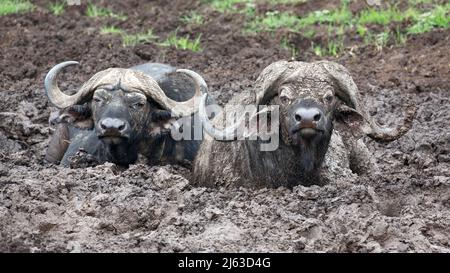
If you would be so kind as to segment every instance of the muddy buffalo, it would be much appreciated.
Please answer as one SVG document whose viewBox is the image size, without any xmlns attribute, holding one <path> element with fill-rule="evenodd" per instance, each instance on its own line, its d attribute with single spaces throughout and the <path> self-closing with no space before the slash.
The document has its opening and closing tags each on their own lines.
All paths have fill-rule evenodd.
<svg viewBox="0 0 450 273">
<path fill-rule="evenodd" d="M 111 162 L 121 165 L 127 165 L 135 162 L 140 154 L 147 158 L 149 164 L 168 163 L 188 163 L 195 158 L 201 139 L 193 140 L 188 139 L 177 141 L 173 139 L 170 129 L 179 118 L 186 117 L 196 118 L 195 112 L 198 108 L 199 97 L 208 90 L 206 84 L 202 77 L 193 71 L 185 69 L 177 69 L 166 64 L 150 63 L 136 66 L 129 69 L 111 68 L 97 73 L 85 83 L 75 94 L 69 95 L 59 89 L 57 83 L 57 75 L 64 68 L 78 63 L 70 61 L 61 63 L 53 67 L 48 73 L 45 80 L 45 89 L 50 102 L 60 110 L 50 118 L 52 122 L 57 124 L 57 128 L 49 144 L 46 155 L 46 160 L 53 163 L 60 162 L 64 165 L 68 164 L 71 157 L 81 150 L 93 156 L 97 162 Z"/>
<path fill-rule="evenodd" d="M 239 119 L 232 125 L 225 126 L 226 114 L 217 115 L 211 122 L 208 117 L 205 106 L 201 101 L 199 114 L 205 130 L 211 136 L 204 139 L 194 164 L 194 180 L 196 184 L 209 186 L 224 185 L 267 187 L 306 185 L 323 182 L 323 162 L 328 158 L 332 165 L 337 162 L 342 166 L 346 166 L 355 173 L 376 169 L 367 148 L 361 140 L 361 136 L 366 135 L 377 141 L 386 142 L 395 140 L 407 132 L 411 127 L 415 112 L 415 106 L 409 106 L 404 117 L 404 123 L 397 128 L 384 128 L 379 126 L 368 113 L 367 108 L 362 105 L 357 87 L 347 70 L 339 64 L 325 61 L 311 63 L 280 61 L 272 64 L 263 70 L 257 80 L 254 91 L 237 95 L 230 101 L 229 105 L 262 105 L 277 106 L 278 112 L 277 116 L 270 115 L 271 111 L 260 111 Z M 263 151 L 260 145 L 268 141 L 259 137 L 249 141 L 248 136 L 255 135 L 253 131 L 278 121 L 278 128 L 264 131 L 273 139 L 279 138 L 279 145 L 275 149 Z M 237 130 L 240 125 L 249 123 L 252 118 L 257 120 L 256 126 L 248 126 L 247 131 Z M 268 114 L 263 123 L 258 116 L 262 113 Z M 256 136 L 263 135 L 258 130 Z M 203 95 L 204 102 L 207 95 Z"/>
</svg>

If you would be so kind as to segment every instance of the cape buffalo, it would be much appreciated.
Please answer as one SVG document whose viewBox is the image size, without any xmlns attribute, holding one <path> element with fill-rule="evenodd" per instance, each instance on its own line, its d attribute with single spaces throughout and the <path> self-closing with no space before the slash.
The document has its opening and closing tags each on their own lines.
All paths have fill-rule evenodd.
<svg viewBox="0 0 450 273">
<path fill-rule="evenodd" d="M 53 163 L 61 161 L 62 165 L 68 165 L 69 159 L 81 150 L 93 156 L 98 163 L 107 161 L 126 166 L 136 161 L 140 153 L 148 159 L 148 164 L 169 163 L 189 163 L 196 155 L 201 139 L 193 140 L 185 139 L 178 141 L 172 138 L 171 127 L 183 117 L 191 117 L 195 120 L 200 96 L 207 91 L 206 83 L 200 75 L 193 71 L 185 69 L 177 69 L 166 64 L 150 63 L 136 66 L 129 69 L 117 68 L 111 68 L 97 73 L 85 83 L 75 94 L 69 95 L 62 92 L 58 87 L 56 78 L 59 72 L 66 67 L 78 63 L 70 61 L 61 63 L 53 67 L 48 73 L 45 80 L 45 89 L 50 102 L 60 110 L 57 115 L 51 116 L 51 121 L 58 124 L 54 135 L 50 142 L 46 155 L 46 160 Z"/>
<path fill-rule="evenodd" d="M 232 125 L 224 128 L 224 114 L 217 115 L 212 122 L 208 118 L 204 102 L 207 96 L 203 95 L 199 113 L 205 131 L 215 139 L 209 137 L 204 139 L 194 163 L 194 183 L 204 186 L 230 185 L 243 186 L 268 187 L 306 185 L 323 183 L 323 162 L 329 162 L 327 169 L 336 166 L 344 166 L 356 173 L 362 172 L 370 166 L 370 155 L 360 137 L 366 135 L 377 141 L 393 141 L 407 132 L 411 127 L 415 111 L 415 106 L 408 107 L 403 125 L 397 128 L 382 128 L 375 122 L 361 103 L 357 87 L 347 70 L 337 63 L 324 61 L 310 63 L 294 61 L 278 61 L 266 67 L 258 77 L 254 90 L 248 93 L 237 94 L 228 105 L 266 105 L 279 107 L 278 117 L 269 115 L 266 122 L 261 122 L 259 115 L 270 111 L 255 112 L 247 118 L 242 117 Z M 279 128 L 267 133 L 272 140 L 279 138 L 279 146 L 272 150 L 261 151 L 261 145 L 267 143 L 267 139 L 261 139 L 260 127 L 266 127 L 275 122 L 279 122 Z M 249 123 L 256 119 L 256 126 L 249 126 L 247 132 L 236 130 L 240 125 Z M 254 130 L 258 130 L 256 140 L 249 140 L 247 137 L 255 134 Z M 230 106 L 226 112 L 233 109 L 238 106 Z"/>
</svg>

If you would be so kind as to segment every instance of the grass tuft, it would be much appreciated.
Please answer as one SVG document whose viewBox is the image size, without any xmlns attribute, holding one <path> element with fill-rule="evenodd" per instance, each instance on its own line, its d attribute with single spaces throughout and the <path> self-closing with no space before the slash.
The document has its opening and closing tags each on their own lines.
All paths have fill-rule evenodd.
<svg viewBox="0 0 450 273">
<path fill-rule="evenodd" d="M 201 25 L 204 23 L 204 19 L 202 15 L 199 14 L 195 11 L 191 11 L 189 14 L 185 15 L 180 18 L 181 21 L 187 24 L 200 25 Z"/>
<path fill-rule="evenodd" d="M 89 17 L 95 18 L 104 17 L 109 17 L 118 19 L 123 21 L 127 19 L 127 16 L 122 14 L 115 13 L 111 10 L 107 8 L 98 7 L 91 3 L 89 3 L 87 7 L 86 14 Z"/>
<path fill-rule="evenodd" d="M 403 20 L 404 18 L 402 12 L 395 8 L 389 8 L 385 10 L 379 10 L 371 8 L 372 9 L 363 10 L 360 14 L 358 20 L 358 24 L 364 25 L 373 24 L 386 25 L 392 22 L 399 22 Z"/>
<path fill-rule="evenodd" d="M 227 12 L 237 12 L 238 10 L 236 6 L 238 4 L 251 4 L 254 2 L 251 0 L 203 0 L 204 3 L 206 3 L 210 4 L 213 8 L 214 9 L 222 13 Z"/>
<path fill-rule="evenodd" d="M 275 31 L 281 28 L 289 29 L 294 31 L 298 30 L 300 26 L 298 17 L 285 12 L 272 11 L 274 12 L 268 12 L 263 16 L 259 16 L 255 18 L 247 25 L 247 30 L 250 32 L 271 31 Z"/>
<path fill-rule="evenodd" d="M 181 37 L 177 35 L 177 30 L 168 36 L 167 39 L 162 42 L 158 42 L 159 37 L 150 29 L 145 32 L 138 33 L 134 34 L 128 34 L 123 30 L 119 28 L 112 26 L 104 26 L 100 28 L 100 34 L 105 35 L 120 35 L 124 47 L 136 46 L 136 45 L 144 43 L 154 43 L 160 46 L 167 47 L 172 46 L 178 49 L 186 50 L 190 50 L 194 52 L 198 52 L 202 50 L 201 45 L 200 47 L 201 34 L 196 37 L 195 39 L 191 39 L 189 35 Z"/>
<path fill-rule="evenodd" d="M 196 37 L 195 39 L 191 39 L 189 34 L 188 35 L 181 37 L 179 37 L 176 30 L 175 32 L 169 35 L 165 41 L 160 44 L 162 46 L 172 46 L 178 49 L 186 50 L 190 50 L 194 52 L 198 52 L 202 51 L 201 45 L 200 44 L 201 34 Z"/>
<path fill-rule="evenodd" d="M 264 2 L 276 5 L 277 4 L 293 4 L 304 3 L 308 1 L 306 0 L 265 0 Z"/>
<path fill-rule="evenodd" d="M 450 24 L 450 4 L 443 6 L 437 6 L 432 10 L 419 15 L 415 24 L 407 28 L 408 34 L 415 34 L 424 33 L 430 31 L 435 28 L 442 28 L 447 29 Z"/>
<path fill-rule="evenodd" d="M 134 46 L 138 44 L 144 43 L 148 43 L 153 42 L 157 39 L 158 39 L 158 36 L 154 34 L 152 29 L 150 29 L 146 32 L 134 34 L 123 34 L 122 37 L 123 45 L 126 46 Z"/>
<path fill-rule="evenodd" d="M 55 15 L 56 16 L 58 16 L 64 13 L 66 4 L 65 3 L 64 1 L 56 1 L 58 2 L 53 2 L 49 3 L 48 7 L 51 13 Z"/>
<path fill-rule="evenodd" d="M 294 44 L 290 43 L 287 37 L 283 37 L 280 44 L 281 48 L 285 49 L 286 50 L 290 51 L 292 61 L 293 59 L 294 61 L 299 54 L 299 52 L 297 48 Z"/>
<path fill-rule="evenodd" d="M 341 8 L 332 11 L 326 10 L 315 11 L 310 13 L 305 17 L 300 20 L 300 25 L 303 27 L 316 24 L 326 24 L 324 23 L 336 25 L 341 24 L 347 24 L 351 22 L 352 18 L 352 12 L 348 9 L 347 5 L 343 5 Z"/>
<path fill-rule="evenodd" d="M 32 3 L 27 0 L 1 0 L 0 3 L 0 16 L 11 14 L 28 12 L 32 10 L 34 6 L 33 5 Z"/>
<path fill-rule="evenodd" d="M 111 34 L 122 34 L 123 32 L 122 30 L 113 26 L 103 26 L 102 28 L 101 26 L 100 33 L 104 35 Z"/>
</svg>

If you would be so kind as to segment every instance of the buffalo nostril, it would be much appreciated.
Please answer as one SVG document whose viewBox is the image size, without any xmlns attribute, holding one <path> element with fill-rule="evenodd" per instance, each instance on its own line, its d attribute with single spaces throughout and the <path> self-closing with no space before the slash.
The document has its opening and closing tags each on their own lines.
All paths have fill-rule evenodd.
<svg viewBox="0 0 450 273">
<path fill-rule="evenodd" d="M 322 121 L 323 113 L 316 107 L 300 107 L 295 110 L 293 118 L 297 124 L 298 123 L 307 124 L 312 123 L 316 123 L 320 122 L 321 119 Z"/>
<path fill-rule="evenodd" d="M 320 113 L 316 113 L 318 114 L 314 115 L 313 119 L 315 120 L 313 121 L 319 121 L 321 118 L 321 114 Z"/>
<path fill-rule="evenodd" d="M 119 125 L 118 129 L 119 131 L 123 131 L 125 128 L 125 124 L 120 124 L 122 125 Z"/>
<path fill-rule="evenodd" d="M 101 121 L 100 125 L 102 129 L 107 129 L 107 126 L 102 122 Z"/>
<path fill-rule="evenodd" d="M 106 118 L 100 122 L 100 126 L 102 130 L 116 130 L 120 132 L 125 131 L 127 127 L 127 123 L 120 119 L 110 118 Z"/>
</svg>

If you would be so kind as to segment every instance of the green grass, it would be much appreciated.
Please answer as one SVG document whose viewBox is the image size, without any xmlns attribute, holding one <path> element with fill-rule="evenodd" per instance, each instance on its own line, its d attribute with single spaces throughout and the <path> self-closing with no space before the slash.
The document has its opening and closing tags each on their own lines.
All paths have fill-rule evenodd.
<svg viewBox="0 0 450 273">
<path fill-rule="evenodd" d="M 387 29 L 385 31 L 378 33 L 374 33 L 370 31 L 367 32 L 364 38 L 364 44 L 369 45 L 373 45 L 378 49 L 376 50 L 380 51 L 390 43 L 397 45 L 402 45 L 406 42 L 407 38 L 407 35 L 401 31 L 399 27 L 398 27 L 393 31 L 391 31 Z"/>
<path fill-rule="evenodd" d="M 346 24 L 350 23 L 352 18 L 352 14 L 347 5 L 343 5 L 342 7 L 336 10 L 328 11 L 330 10 L 325 10 L 315 11 L 310 13 L 305 17 L 300 19 L 300 25 L 303 27 L 316 24 L 331 24 L 335 25 L 342 24 Z"/>
<path fill-rule="evenodd" d="M 144 43 L 154 43 L 160 46 L 167 47 L 172 46 L 178 49 L 186 50 L 190 50 L 194 52 L 198 52 L 202 50 L 200 44 L 201 34 L 196 37 L 195 39 L 191 39 L 189 35 L 181 37 L 177 35 L 177 31 L 174 32 L 167 37 L 167 39 L 162 42 L 158 41 L 159 37 L 155 34 L 151 28 L 144 32 L 132 34 L 128 34 L 123 30 L 119 28 L 112 26 L 104 26 L 100 28 L 100 34 L 105 35 L 120 35 L 124 47 L 128 47 L 133 46 Z"/>
<path fill-rule="evenodd" d="M 306 1 L 304 0 L 201 0 L 219 12 L 237 12 L 245 15 L 246 21 L 244 32 L 253 33 L 264 31 L 273 32 L 283 29 L 299 33 L 303 36 L 310 39 L 318 33 L 329 32 L 321 44 L 311 44 L 311 50 L 319 56 L 339 56 L 345 48 L 347 39 L 347 33 L 357 34 L 365 44 L 371 44 L 380 49 L 392 44 L 403 45 L 411 34 L 422 33 L 438 28 L 449 28 L 449 10 L 450 4 L 438 4 L 444 1 L 422 0 L 409 0 L 409 8 L 401 11 L 394 5 L 389 5 L 384 8 L 377 8 L 369 7 L 353 15 L 349 8 L 349 0 L 341 0 L 341 6 L 333 10 L 320 10 L 311 12 L 301 17 L 296 15 L 290 11 L 276 11 L 276 4 L 293 4 Z M 201 35 L 193 37 L 189 35 L 179 36 L 176 29 L 163 42 L 151 31 L 129 35 L 117 28 L 105 26 L 99 32 L 103 34 L 117 34 L 121 36 L 124 46 L 133 46 L 140 43 L 152 42 L 161 46 L 172 46 L 179 49 L 197 52 L 202 50 L 201 43 Z M 205 23 L 205 18 L 196 11 L 191 11 L 180 17 L 180 21 L 188 25 L 201 25 Z M 88 15 L 92 17 L 114 16 L 113 11 L 88 4 Z M 290 51 L 293 59 L 299 55 L 298 49 L 284 37 L 280 42 L 280 47 Z M 257 14 L 257 6 L 261 3 L 268 3 L 274 7 L 271 11 L 264 14 Z M 379 25 L 375 29 L 373 25 Z"/>
<path fill-rule="evenodd" d="M 120 29 L 113 26 L 103 26 L 102 28 L 101 26 L 100 33 L 104 35 L 111 34 L 122 34 L 123 32 L 124 31 Z"/>
<path fill-rule="evenodd" d="M 313 29 L 304 29 L 306 30 L 302 31 L 302 35 L 305 37 L 310 39 L 314 37 L 316 33 L 315 32 Z"/>
<path fill-rule="evenodd" d="M 212 8 L 220 12 L 237 12 L 237 8 L 236 5 L 239 4 L 253 4 L 253 0 L 203 0 L 204 3 L 206 3 L 210 4 Z"/>
<path fill-rule="evenodd" d="M 404 11 L 401 11 L 394 7 L 390 7 L 384 10 L 371 9 L 363 10 L 359 15 L 357 20 L 357 24 L 367 25 L 370 24 L 387 25 L 393 22 L 400 22 L 408 20 L 416 20 L 419 16 L 420 12 L 415 8 L 411 7 Z"/>
<path fill-rule="evenodd" d="M 389 31 L 386 31 L 379 33 L 375 35 L 375 38 L 374 43 L 376 47 L 380 50 L 387 45 L 388 42 L 390 38 L 390 33 Z"/>
<path fill-rule="evenodd" d="M 394 32 L 394 40 L 396 45 L 402 45 L 406 43 L 407 39 L 407 35 L 401 31 L 400 27 L 396 27 L 395 31 Z"/>
<path fill-rule="evenodd" d="M 371 44 L 375 46 L 380 50 L 391 42 L 396 45 L 403 45 L 408 40 L 408 35 L 428 32 L 436 28 L 448 28 L 450 24 L 450 4 L 444 5 L 435 5 L 434 9 L 427 11 L 422 11 L 410 6 L 406 11 L 400 11 L 394 8 L 390 8 L 383 10 L 374 10 L 376 9 L 365 10 L 361 12 L 356 22 L 356 30 L 359 36 L 363 38 L 365 44 Z M 376 33 L 370 32 L 366 26 L 370 24 L 387 25 L 391 24 L 393 22 L 405 22 L 408 26 L 402 30 L 399 25 L 392 31 L 386 26 L 383 31 Z M 413 1 L 416 3 L 430 3 L 433 1 Z"/>
<path fill-rule="evenodd" d="M 352 19 L 352 14 L 345 3 L 341 8 L 332 11 L 326 10 L 315 11 L 310 13 L 306 16 L 301 18 L 295 15 L 285 12 L 274 11 L 268 12 L 263 16 L 257 16 L 247 24 L 247 31 L 251 32 L 268 31 L 275 31 L 281 28 L 287 29 L 295 32 L 306 29 L 309 26 L 319 24 L 326 24 L 337 25 L 348 24 Z"/>
<path fill-rule="evenodd" d="M 368 32 L 368 28 L 362 25 L 357 25 L 356 28 L 356 30 L 359 36 L 363 38 L 365 37 L 367 32 Z"/>
<path fill-rule="evenodd" d="M 358 24 L 366 25 L 369 24 L 373 24 L 386 25 L 392 22 L 399 22 L 403 20 L 403 16 L 402 12 L 395 8 L 389 8 L 385 10 L 379 10 L 371 8 L 372 9 L 364 10 L 362 11 L 358 19 Z"/>
<path fill-rule="evenodd" d="M 336 56 L 343 50 L 343 44 L 339 42 L 329 42 L 327 45 L 327 55 Z"/>
<path fill-rule="evenodd" d="M 294 31 L 298 30 L 300 26 L 298 17 L 285 12 L 272 11 L 274 12 L 268 12 L 263 16 L 258 16 L 253 19 L 246 27 L 247 31 L 251 32 L 270 31 L 275 31 L 281 28 L 289 29 Z"/>
<path fill-rule="evenodd" d="M 204 23 L 204 19 L 202 15 L 199 14 L 195 11 L 191 11 L 189 14 L 185 15 L 180 18 L 181 21 L 187 24 L 200 25 L 201 25 Z"/>
<path fill-rule="evenodd" d="M 293 4 L 304 3 L 308 1 L 306 0 L 259 0 L 260 2 L 264 2 L 269 3 L 274 5 L 279 4 Z"/>
<path fill-rule="evenodd" d="M 21 13 L 31 11 L 34 7 L 32 3 L 26 0 L 0 0 L 0 16 L 17 13 Z"/>
<path fill-rule="evenodd" d="M 298 55 L 299 55 L 299 51 L 298 50 L 294 44 L 290 43 L 287 37 L 283 37 L 282 41 L 281 39 L 280 47 L 286 50 L 290 51 L 291 57 L 291 59 L 295 60 Z"/>
<path fill-rule="evenodd" d="M 283 29 L 299 33 L 308 38 L 312 38 L 318 30 L 328 28 L 328 36 L 330 40 L 320 45 L 312 45 L 312 51 L 320 56 L 330 55 L 335 56 L 339 55 L 344 49 L 344 38 L 346 33 L 355 31 L 363 40 L 365 44 L 371 44 L 381 50 L 390 44 L 401 45 L 407 41 L 409 35 L 427 32 L 437 28 L 445 29 L 450 26 L 450 4 L 442 4 L 443 1 L 439 1 L 415 0 L 406 10 L 400 10 L 394 5 L 383 8 L 368 8 L 361 11 L 357 14 L 352 14 L 348 6 L 349 0 L 343 1 L 339 8 L 332 10 L 321 10 L 311 12 L 305 16 L 301 17 L 289 12 L 270 11 L 263 15 L 248 16 L 245 32 L 250 34 L 263 31 L 273 32 Z M 431 7 L 429 5 L 421 8 L 414 6 L 418 4 L 432 4 L 433 10 L 423 10 Z M 374 31 L 372 25 L 383 26 Z M 288 45 L 282 41 L 281 46 L 288 49 Z M 392 28 L 393 24 L 398 27 L 394 30 Z"/>
<path fill-rule="evenodd" d="M 51 13 L 57 16 L 61 15 L 65 10 L 66 3 L 63 1 L 56 1 L 58 2 L 53 2 L 49 3 L 48 7 Z"/>
<path fill-rule="evenodd" d="M 344 46 L 342 42 L 340 41 L 330 41 L 324 48 L 320 45 L 314 45 L 313 44 L 312 49 L 315 54 L 320 57 L 328 56 L 332 56 L 337 57 L 342 51 Z"/>
<path fill-rule="evenodd" d="M 92 18 L 101 17 L 110 17 L 108 16 L 112 13 L 111 12 L 109 9 L 98 7 L 91 3 L 89 3 L 87 8 L 86 15 L 89 17 L 94 17 Z"/>
<path fill-rule="evenodd" d="M 256 4 L 261 3 L 268 3 L 272 5 L 285 4 L 295 4 L 307 2 L 309 0 L 202 0 L 202 2 L 210 5 L 214 9 L 220 12 L 242 12 L 236 7 L 244 5 L 246 9 L 250 9 L 254 8 Z M 247 11 L 244 12 L 247 13 Z"/>
<path fill-rule="evenodd" d="M 288 12 L 271 11 L 262 16 L 255 16 L 251 18 L 247 25 L 248 32 L 271 31 L 275 31 L 281 28 L 287 29 L 293 31 L 303 31 L 309 27 L 307 26 L 330 25 L 340 26 L 345 25 L 350 27 L 355 26 L 359 33 L 364 32 L 364 26 L 375 24 L 380 25 L 388 25 L 394 22 L 412 21 L 418 23 L 410 31 L 410 33 L 420 33 L 425 32 L 435 27 L 445 27 L 448 23 L 448 3 L 444 6 L 437 6 L 433 11 L 422 13 L 413 6 L 404 11 L 401 11 L 395 7 L 391 6 L 385 9 L 379 9 L 371 8 L 363 10 L 358 15 L 353 15 L 348 6 L 348 1 L 343 1 L 341 7 L 334 10 L 320 10 L 311 12 L 303 17 L 299 17 Z M 228 0 L 224 3 L 228 3 L 232 0 Z"/>
<path fill-rule="evenodd" d="M 86 11 L 86 15 L 89 17 L 95 18 L 104 17 L 109 17 L 118 19 L 123 21 L 127 19 L 127 16 L 126 16 L 122 14 L 115 13 L 111 10 L 107 8 L 98 7 L 91 3 L 89 3 Z"/>
<path fill-rule="evenodd" d="M 437 6 L 432 10 L 428 12 L 422 13 L 420 16 L 419 15 L 415 24 L 407 28 L 408 34 L 415 34 L 424 33 L 430 31 L 435 28 L 442 28 L 447 29 L 450 24 L 450 4 L 446 4 L 445 6 Z"/>
<path fill-rule="evenodd" d="M 195 39 L 191 39 L 189 34 L 188 35 L 181 37 L 179 37 L 176 30 L 175 32 L 169 35 L 165 41 L 160 44 L 162 46 L 172 46 L 178 49 L 186 50 L 190 50 L 194 52 L 197 52 L 202 51 L 201 45 L 200 44 L 201 34 L 196 37 Z"/>
<path fill-rule="evenodd" d="M 320 57 L 326 56 L 325 55 L 325 50 L 319 45 L 312 45 L 312 50 L 314 53 L 316 55 Z"/>
<path fill-rule="evenodd" d="M 412 5 L 425 4 L 430 4 L 434 2 L 433 0 L 409 0 L 408 3 Z"/>
<path fill-rule="evenodd" d="M 123 34 L 122 37 L 123 45 L 126 46 L 134 46 L 138 44 L 144 43 L 148 43 L 156 41 L 158 38 L 158 36 L 154 34 L 152 29 L 150 29 L 145 32 L 134 34 Z"/>
</svg>

